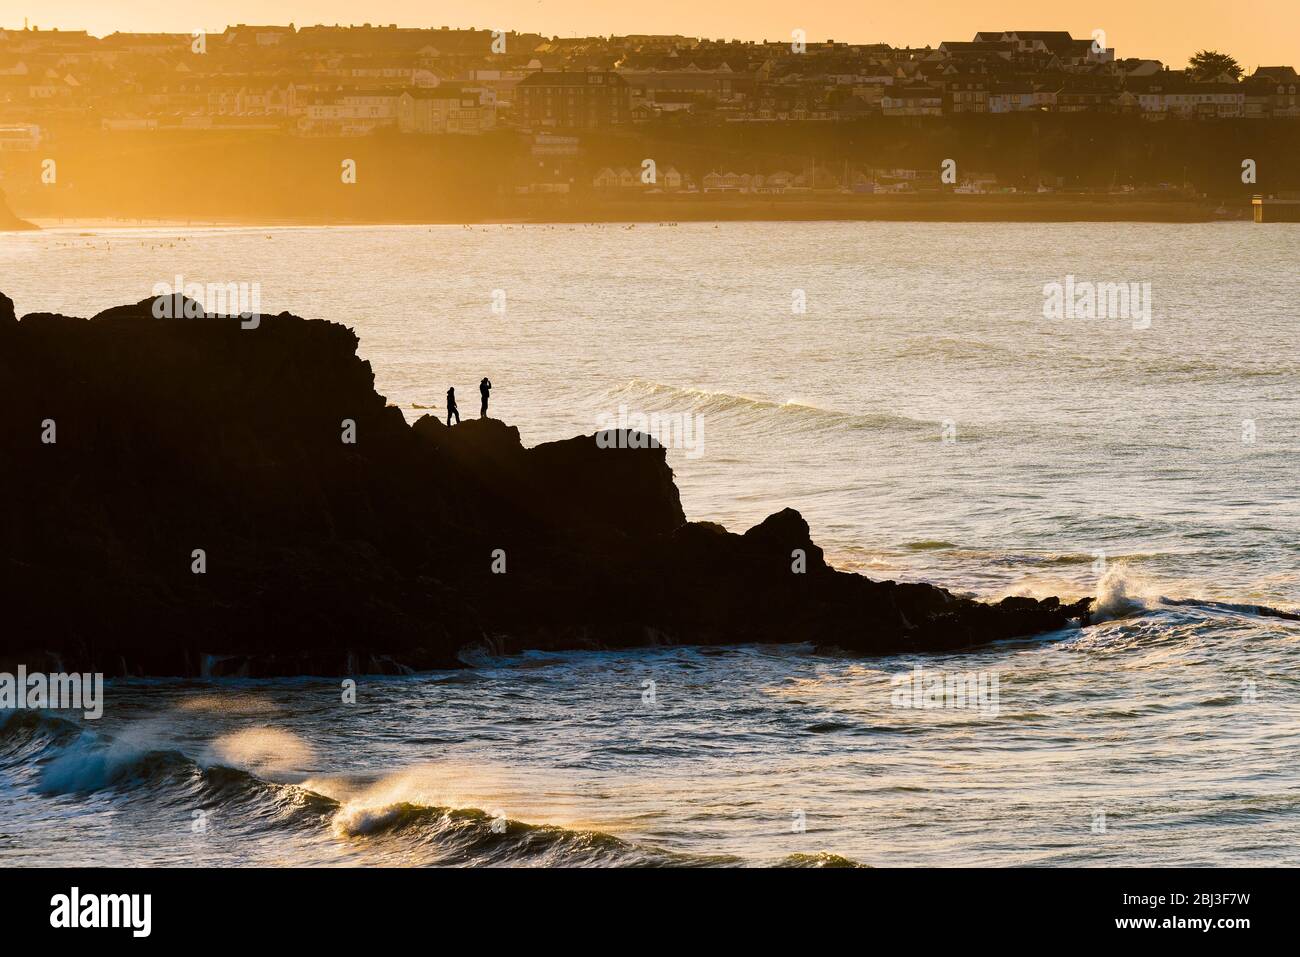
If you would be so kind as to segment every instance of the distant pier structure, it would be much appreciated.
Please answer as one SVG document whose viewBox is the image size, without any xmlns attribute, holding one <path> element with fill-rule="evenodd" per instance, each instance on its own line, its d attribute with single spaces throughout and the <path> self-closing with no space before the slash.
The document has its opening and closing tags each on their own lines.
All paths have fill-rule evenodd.
<svg viewBox="0 0 1300 957">
<path fill-rule="evenodd" d="M 1255 223 L 1300 222 L 1300 195 L 1290 194 L 1284 194 L 1280 197 L 1266 197 L 1257 194 L 1252 198 L 1253 218 Z"/>
</svg>

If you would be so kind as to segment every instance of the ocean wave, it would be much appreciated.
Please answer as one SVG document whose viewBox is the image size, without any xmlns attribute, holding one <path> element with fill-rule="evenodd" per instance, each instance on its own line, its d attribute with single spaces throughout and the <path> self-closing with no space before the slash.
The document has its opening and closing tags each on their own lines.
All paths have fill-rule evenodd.
<svg viewBox="0 0 1300 957">
<path fill-rule="evenodd" d="M 782 402 L 739 394 L 680 387 L 648 380 L 634 379 L 606 392 L 603 402 L 627 405 L 630 410 L 647 413 L 654 411 L 676 413 L 684 412 L 719 417 L 728 417 L 778 425 L 785 419 L 789 428 L 804 431 L 810 428 L 829 430 L 931 433 L 937 438 L 940 430 L 939 419 L 930 420 L 889 413 L 853 413 L 827 408 L 792 397 Z M 963 436 L 967 438 L 979 437 L 973 428 L 963 428 Z"/>
<path fill-rule="evenodd" d="M 602 831 L 522 822 L 474 808 L 433 807 L 404 802 L 381 805 L 342 805 L 331 823 L 336 836 L 343 839 L 396 839 L 408 844 L 436 844 L 439 864 L 574 866 L 685 866 L 689 867 L 734 866 L 743 862 L 728 855 L 690 855 L 667 851 L 627 841 Z M 832 852 L 791 854 L 777 862 L 775 866 L 795 868 L 858 868 L 868 866 Z"/>
<path fill-rule="evenodd" d="M 241 768 L 202 763 L 171 747 L 160 747 L 153 722 L 145 722 L 116 739 L 46 712 L 14 712 L 0 727 L 0 767 L 41 796 L 81 799 L 95 793 L 112 792 L 111 799 L 137 806 L 144 799 L 161 808 L 234 812 L 257 830 L 318 824 L 337 808 L 336 802 L 291 785 L 264 780 Z"/>
<path fill-rule="evenodd" d="M 1116 562 L 1109 566 L 1098 583 L 1097 594 L 1091 610 L 1091 621 L 1095 623 L 1129 617 L 1151 609 L 1150 599 L 1142 594 L 1144 587 L 1123 562 Z"/>
<path fill-rule="evenodd" d="M 1265 605 L 1217 601 L 1201 599 L 1175 599 L 1162 596 L 1160 600 L 1162 605 L 1174 607 L 1190 607 L 1230 614 L 1275 618 L 1292 621 L 1300 621 L 1300 612 L 1284 610 Z"/>
<path fill-rule="evenodd" d="M 1300 613 L 1261 604 L 1219 601 L 1199 598 L 1171 598 L 1164 595 L 1151 583 L 1122 561 L 1110 565 L 1100 581 L 1092 610 L 1092 623 L 1122 619 L 1169 609 L 1186 609 L 1232 616 L 1256 618 L 1271 618 L 1289 621 L 1300 621 Z"/>
<path fill-rule="evenodd" d="M 729 855 L 684 854 L 630 841 L 597 829 L 541 823 L 530 823 L 507 817 L 502 811 L 424 804 L 409 800 L 377 801 L 364 798 L 340 803 L 329 824 L 334 837 L 351 843 L 366 842 L 398 843 L 405 852 L 420 848 L 434 852 L 431 862 L 439 865 L 681 867 L 738 866 L 744 861 Z M 776 866 L 798 868 L 853 868 L 867 866 L 832 852 L 792 854 L 776 862 Z M 380 793 L 394 793 L 382 781 L 376 790 Z M 396 779 L 404 782 L 408 776 L 399 774 Z"/>
<path fill-rule="evenodd" d="M 509 819 L 500 811 L 427 804 L 398 797 L 408 776 L 400 773 L 370 791 L 380 799 L 340 800 L 302 785 L 269 781 L 241 768 L 194 760 L 179 750 L 155 747 L 151 733 L 113 738 L 44 712 L 20 711 L 4 714 L 0 724 L 0 766 L 8 770 L 19 764 L 28 772 L 33 792 L 49 797 L 82 798 L 94 793 L 116 792 L 115 798 L 136 805 L 142 800 L 173 808 L 202 808 L 227 820 L 227 827 L 243 827 L 263 835 L 282 829 L 311 827 L 347 843 L 374 841 L 400 844 L 402 855 L 439 865 L 692 866 L 738 863 L 734 858 L 685 855 L 634 844 L 601 831 Z M 263 765 L 263 746 L 286 732 L 258 728 L 234 739 L 236 743 L 252 741 L 254 765 Z M 225 749 L 210 745 L 204 755 L 229 753 L 230 735 Z"/>
<path fill-rule="evenodd" d="M 844 542 L 826 546 L 830 559 L 869 567 L 873 564 L 888 564 L 888 556 L 892 554 L 911 561 L 919 558 L 912 553 L 943 552 L 934 558 L 948 562 L 960 562 L 969 566 L 1030 567 L 1063 567 L 1093 564 L 1099 558 L 1096 552 L 1050 551 L 1035 552 L 969 547 L 944 539 L 922 539 L 902 542 L 896 545 L 865 547 L 853 542 Z M 1132 552 L 1108 556 L 1108 563 L 1161 561 L 1170 557 L 1167 552 Z"/>
<path fill-rule="evenodd" d="M 16 741 L 47 740 L 54 740 L 79 735 L 82 731 L 81 726 L 75 722 L 44 710 L 6 709 L 0 711 L 0 742 L 11 743 Z"/>
<path fill-rule="evenodd" d="M 494 865 L 631 866 L 698 865 L 709 861 L 631 843 L 600 829 L 562 819 L 531 823 L 506 814 L 493 803 L 494 797 L 511 791 L 510 781 L 491 766 L 434 764 L 414 765 L 360 785 L 349 778 L 327 777 L 303 781 L 303 786 L 332 797 L 337 803 L 328 823 L 333 837 L 357 848 L 377 843 L 375 850 L 383 854 L 415 855 L 429 863 L 444 865 Z"/>
<path fill-rule="evenodd" d="M 0 710 L 0 767 L 24 767 L 76 740 L 83 733 L 81 727 L 74 721 L 41 710 Z"/>
<path fill-rule="evenodd" d="M 633 844 L 606 833 L 547 824 L 531 824 L 507 818 L 500 812 L 491 813 L 475 808 L 432 807 L 405 802 L 377 806 L 345 804 L 332 816 L 331 827 L 335 836 L 342 839 L 398 840 L 409 848 L 414 845 L 432 846 L 438 864 L 595 866 L 600 865 L 639 866 L 691 864 L 692 859 Z"/>
<path fill-rule="evenodd" d="M 49 795 L 69 795 L 90 793 L 120 784 L 133 784 L 156 779 L 186 765 L 187 759 L 178 751 L 153 747 L 147 739 L 137 736 L 113 738 L 46 711 L 19 711 L 11 714 L 0 727 L 0 766 L 20 767 L 34 777 L 35 791 Z"/>
<path fill-rule="evenodd" d="M 138 751 L 130 747 L 101 746 L 95 735 L 88 734 L 52 760 L 41 770 L 36 790 L 46 795 L 72 795 L 98 791 L 123 783 L 134 785 L 157 783 L 164 777 L 188 773 L 193 765 L 182 752 L 167 750 Z"/>
<path fill-rule="evenodd" d="M 801 853 L 790 855 L 780 861 L 777 866 L 795 868 L 866 868 L 870 866 L 839 855 L 827 852 L 822 852 L 814 854 Z"/>
</svg>

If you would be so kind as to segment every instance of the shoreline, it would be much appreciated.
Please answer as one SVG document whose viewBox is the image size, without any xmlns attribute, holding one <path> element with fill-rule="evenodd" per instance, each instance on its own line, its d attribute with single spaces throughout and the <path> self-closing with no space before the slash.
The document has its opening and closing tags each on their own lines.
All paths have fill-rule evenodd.
<svg viewBox="0 0 1300 957">
<path fill-rule="evenodd" d="M 25 218 L 39 231 L 186 229 L 268 229 L 338 227 L 390 227 L 568 225 L 604 225 L 767 222 L 1034 223 L 1137 223 L 1190 224 L 1250 222 L 1249 207 L 1223 207 L 1188 201 L 1085 199 L 992 198 L 932 199 L 861 198 L 834 200 L 737 200 L 693 197 L 689 200 L 630 200 L 593 205 L 545 202 L 514 210 L 515 215 L 401 218 L 384 216 L 352 218 L 321 216 L 208 218 L 62 217 L 30 215 Z"/>
<path fill-rule="evenodd" d="M 542 200 L 520 202 L 519 210 L 536 222 L 775 222 L 1132 222 L 1187 223 L 1242 220 L 1250 218 L 1248 205 L 1232 208 L 1185 198 L 1132 198 L 1123 195 L 1069 196 L 1031 194 L 898 196 L 869 194 L 798 197 L 734 198 L 725 194 L 693 194 L 684 196 L 642 197 L 589 203 Z"/>
</svg>

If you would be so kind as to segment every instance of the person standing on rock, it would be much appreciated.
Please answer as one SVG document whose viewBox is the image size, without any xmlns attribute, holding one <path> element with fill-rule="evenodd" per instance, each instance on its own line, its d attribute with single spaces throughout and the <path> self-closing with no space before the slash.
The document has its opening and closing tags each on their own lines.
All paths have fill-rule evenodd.
<svg viewBox="0 0 1300 957">
<path fill-rule="evenodd" d="M 492 385 L 488 378 L 484 377 L 481 381 L 480 385 L 481 401 L 481 418 L 486 418 L 488 409 L 489 395 Z"/>
<path fill-rule="evenodd" d="M 447 390 L 447 426 L 452 425 L 452 417 L 455 416 L 456 423 L 460 425 L 460 417 L 455 397 L 454 385 Z"/>
</svg>

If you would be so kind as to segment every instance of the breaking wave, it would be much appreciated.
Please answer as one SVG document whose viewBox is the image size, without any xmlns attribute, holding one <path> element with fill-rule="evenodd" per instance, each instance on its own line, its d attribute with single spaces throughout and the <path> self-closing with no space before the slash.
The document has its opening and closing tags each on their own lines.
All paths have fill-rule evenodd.
<svg viewBox="0 0 1300 957">
<path fill-rule="evenodd" d="M 1150 600 L 1142 594 L 1144 587 L 1136 577 L 1131 574 L 1127 565 L 1123 563 L 1113 563 L 1104 573 L 1098 585 L 1098 593 L 1092 606 L 1092 621 L 1097 622 L 1127 617 L 1147 611 L 1151 607 Z"/>
<path fill-rule="evenodd" d="M 108 819 L 115 833 L 148 842 L 164 829 L 184 825 L 198 809 L 215 814 L 220 836 L 211 847 L 257 848 L 259 859 L 314 864 L 344 863 L 431 866 L 540 866 L 699 867 L 762 864 L 796 868 L 855 867 L 874 856 L 867 845 L 840 842 L 794 854 L 774 841 L 742 857 L 709 852 L 721 846 L 715 834 L 687 849 L 654 831 L 639 830 L 632 840 L 617 827 L 593 823 L 549 802 L 508 804 L 506 795 L 532 793 L 489 766 L 437 764 L 433 776 L 404 761 L 404 770 L 377 775 L 304 777 L 303 770 L 316 764 L 316 750 L 289 730 L 272 726 L 218 731 L 208 726 L 177 747 L 174 710 L 103 732 L 95 725 L 36 710 L 0 712 L 0 802 L 20 801 L 18 813 L 86 821 L 91 828 Z M 1237 658 L 1266 654 L 1241 674 L 1266 673 L 1284 659 L 1300 610 L 1190 598 L 1166 598 L 1129 565 L 1112 563 L 1097 589 L 1093 626 L 1075 633 L 1081 654 L 1133 654 L 1143 670 L 1209 653 Z M 827 677 L 844 666 L 814 656 L 814 677 L 796 686 L 799 699 L 828 694 L 829 713 L 812 723 L 800 719 L 798 733 L 830 741 L 880 716 L 858 710 L 866 686 L 856 682 L 879 666 L 875 662 L 851 663 L 840 681 Z M 237 686 L 227 707 L 206 694 L 200 703 L 185 697 L 176 708 L 186 715 L 235 714 L 263 723 L 282 711 Z M 175 839 L 153 849 L 155 862 L 193 864 L 192 852 Z M 1126 721 L 1143 706 L 1141 698 L 1119 693 L 1112 711 Z M 1215 687 L 1214 707 L 1233 706 L 1236 683 Z M 523 664 L 511 673 L 517 682 L 531 680 L 538 670 Z M 1279 647 L 1264 644 L 1273 635 L 1283 639 Z M 514 814 L 497 810 L 498 797 Z"/>
<path fill-rule="evenodd" d="M 606 393 L 605 402 L 624 403 L 636 411 L 682 412 L 770 424 L 774 418 L 777 428 L 784 421 L 792 429 L 856 430 L 905 432 L 938 434 L 939 421 L 886 413 L 852 413 L 823 407 L 794 397 L 778 401 L 731 393 L 679 387 L 646 380 L 634 379 Z M 973 429 L 963 429 L 963 435 L 975 437 Z"/>
<path fill-rule="evenodd" d="M 135 731 L 115 738 L 82 727 L 67 719 L 41 711 L 19 711 L 10 713 L 0 726 L 0 770 L 45 797 L 83 798 L 106 793 L 112 799 L 133 804 L 143 797 L 155 803 L 160 810 L 176 808 L 239 811 L 251 820 L 276 820 L 280 826 L 299 826 L 319 821 L 334 802 L 294 786 L 263 780 L 242 769 L 218 764 L 206 766 L 171 748 L 159 747 L 147 721 Z"/>
<path fill-rule="evenodd" d="M 267 781 L 241 768 L 197 762 L 178 750 L 150 748 L 147 739 L 111 738 L 44 711 L 13 711 L 0 716 L 0 773 L 25 781 L 40 796 L 86 799 L 92 795 L 125 804 L 152 802 L 164 809 L 204 808 L 227 822 L 235 815 L 242 826 L 262 839 L 280 830 L 309 831 L 347 845 L 364 860 L 368 846 L 383 860 L 391 860 L 396 843 L 400 859 L 429 865 L 590 866 L 716 866 L 742 863 L 733 857 L 686 855 L 635 844 L 596 830 L 524 822 L 472 807 L 431 806 L 404 799 L 376 803 L 364 799 L 343 802 L 300 785 Z M 381 794 L 400 793 L 400 787 L 378 787 Z M 274 740 L 279 733 L 267 728 L 263 740 Z M 261 764 L 260 742 L 253 756 Z"/>
<path fill-rule="evenodd" d="M 432 851 L 432 862 L 442 865 L 631 866 L 702 865 L 716 862 L 642 847 L 605 833 L 544 824 L 529 824 L 475 808 L 434 807 L 402 802 L 378 806 L 344 804 L 331 817 L 331 829 L 335 837 L 343 840 L 399 841 L 407 851 L 424 848 Z"/>
<path fill-rule="evenodd" d="M 1137 574 L 1125 562 L 1111 564 L 1098 584 L 1098 593 L 1092 608 L 1093 623 L 1132 617 L 1146 613 L 1178 608 L 1194 609 L 1200 612 L 1241 617 L 1270 618 L 1300 622 L 1300 612 L 1286 610 L 1264 605 L 1233 602 L 1225 602 L 1196 598 L 1170 598 L 1159 593 L 1152 584 Z"/>
</svg>

